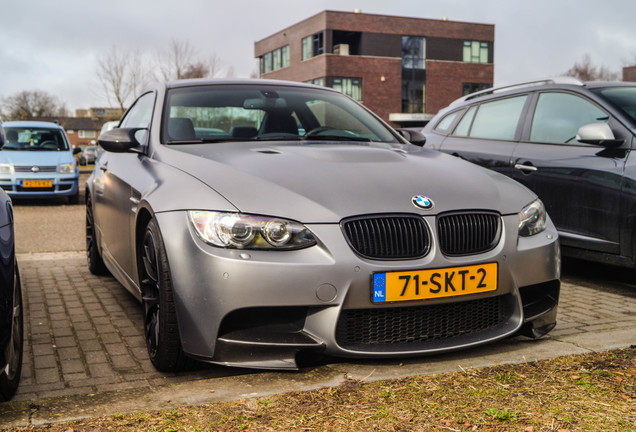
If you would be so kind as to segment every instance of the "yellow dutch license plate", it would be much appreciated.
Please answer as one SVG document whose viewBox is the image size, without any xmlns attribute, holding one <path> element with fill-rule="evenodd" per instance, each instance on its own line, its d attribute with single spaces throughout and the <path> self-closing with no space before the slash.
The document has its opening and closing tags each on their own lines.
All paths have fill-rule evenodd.
<svg viewBox="0 0 636 432">
<path fill-rule="evenodd" d="M 39 188 L 52 187 L 52 180 L 23 180 L 22 183 L 22 187 L 25 188 Z"/>
<path fill-rule="evenodd" d="M 373 302 L 377 303 L 429 299 L 456 296 L 493 291 L 497 289 L 498 263 L 488 263 L 477 265 L 421 270 L 373 273 Z"/>
</svg>

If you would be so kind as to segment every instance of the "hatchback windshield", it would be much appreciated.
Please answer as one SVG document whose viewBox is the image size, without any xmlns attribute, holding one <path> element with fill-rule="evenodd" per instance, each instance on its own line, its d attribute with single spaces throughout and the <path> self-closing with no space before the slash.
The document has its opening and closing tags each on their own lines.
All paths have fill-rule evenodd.
<svg viewBox="0 0 636 432">
<path fill-rule="evenodd" d="M 632 120 L 636 121 L 636 87 L 610 87 L 608 88 L 595 89 L 594 91 L 601 94 L 604 98 L 608 100 L 615 106 L 629 116 Z"/>
<path fill-rule="evenodd" d="M 5 143 L 1 150 L 39 151 L 57 151 L 68 150 L 69 146 L 63 134 L 57 129 L 34 127 L 5 127 Z"/>
<path fill-rule="evenodd" d="M 173 89 L 169 91 L 165 108 L 162 141 L 169 144 L 247 140 L 279 140 L 299 139 L 316 140 L 397 142 L 395 136 L 379 121 L 359 104 L 339 93 L 317 89 L 288 86 L 251 86 L 215 85 Z"/>
</svg>

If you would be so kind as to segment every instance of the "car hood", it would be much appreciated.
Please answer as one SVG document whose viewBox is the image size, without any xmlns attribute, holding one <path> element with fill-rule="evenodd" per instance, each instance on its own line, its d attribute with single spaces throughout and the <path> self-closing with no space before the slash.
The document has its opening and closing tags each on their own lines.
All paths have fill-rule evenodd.
<svg viewBox="0 0 636 432">
<path fill-rule="evenodd" d="M 0 152 L 0 163 L 9 163 L 18 166 L 56 166 L 62 163 L 68 163 L 73 162 L 73 155 L 68 151 L 24 151 L 6 150 L 2 149 Z"/>
<path fill-rule="evenodd" d="M 317 144 L 279 143 L 236 143 L 229 143 L 164 147 L 161 159 L 200 180 L 219 193 L 241 212 L 285 217 L 308 223 L 339 222 L 342 218 L 354 215 L 392 212 L 430 214 L 463 209 L 492 209 L 505 214 L 516 213 L 536 197 L 524 187 L 501 175 L 445 154 L 413 146 L 392 145 L 377 143 L 321 143 Z M 412 201 L 415 195 L 427 196 L 435 203 L 432 210 L 416 208 Z"/>
</svg>

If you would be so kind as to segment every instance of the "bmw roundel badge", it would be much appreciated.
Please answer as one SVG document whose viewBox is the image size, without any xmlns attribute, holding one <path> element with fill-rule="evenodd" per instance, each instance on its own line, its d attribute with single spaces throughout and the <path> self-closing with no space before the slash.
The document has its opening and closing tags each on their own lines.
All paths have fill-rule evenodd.
<svg viewBox="0 0 636 432">
<path fill-rule="evenodd" d="M 412 198 L 412 202 L 416 207 L 428 210 L 432 209 L 434 205 L 433 201 L 429 198 L 421 195 L 417 195 Z"/>
</svg>

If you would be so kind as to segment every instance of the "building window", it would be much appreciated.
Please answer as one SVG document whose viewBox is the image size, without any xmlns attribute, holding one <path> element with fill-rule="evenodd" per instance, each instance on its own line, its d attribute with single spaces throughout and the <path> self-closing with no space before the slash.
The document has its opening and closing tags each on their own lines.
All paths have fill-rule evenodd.
<svg viewBox="0 0 636 432">
<path fill-rule="evenodd" d="M 274 71 L 289 66 L 289 46 L 287 45 L 283 47 L 264 54 L 261 58 L 261 72 L 266 73 Z"/>
<path fill-rule="evenodd" d="M 402 38 L 402 64 L 404 69 L 425 69 L 426 51 L 426 39 L 422 37 L 404 36 Z"/>
<path fill-rule="evenodd" d="M 312 57 L 312 37 L 310 36 L 302 39 L 302 59 L 303 61 L 308 59 Z"/>
<path fill-rule="evenodd" d="M 471 63 L 488 63 L 489 53 L 489 46 L 488 42 L 470 41 L 464 41 L 463 48 L 463 61 Z"/>
<path fill-rule="evenodd" d="M 263 56 L 263 67 L 262 69 L 263 73 L 268 73 L 272 71 L 272 54 L 273 53 L 269 52 Z"/>
<path fill-rule="evenodd" d="M 307 83 L 316 85 L 325 86 L 325 78 L 318 78 L 306 81 L 305 82 Z"/>
<path fill-rule="evenodd" d="M 78 133 L 79 138 L 82 139 L 91 139 L 96 137 L 96 131 L 92 130 L 79 130 Z"/>
<path fill-rule="evenodd" d="M 290 66 L 289 65 L 290 58 L 289 55 L 289 46 L 287 45 L 281 48 L 281 66 L 282 68 Z"/>
<path fill-rule="evenodd" d="M 313 56 L 317 56 L 323 54 L 324 49 L 323 42 L 323 33 L 322 32 L 315 34 L 313 37 Z"/>
<path fill-rule="evenodd" d="M 277 49 L 272 52 L 272 70 L 277 70 L 281 68 L 281 53 L 280 49 Z"/>
<path fill-rule="evenodd" d="M 462 96 L 465 96 L 472 93 L 480 91 L 485 90 L 492 87 L 492 84 L 474 83 L 463 83 L 462 86 Z"/>
<path fill-rule="evenodd" d="M 339 91 L 344 94 L 358 101 L 362 100 L 362 78 L 355 78 L 333 77 L 332 80 L 332 88 Z"/>
<path fill-rule="evenodd" d="M 425 113 L 426 84 L 422 81 L 416 80 L 403 80 L 402 85 L 402 113 Z"/>
<path fill-rule="evenodd" d="M 323 38 L 323 34 L 324 33 L 320 32 L 302 39 L 302 61 L 307 60 L 315 56 L 321 55 L 324 51 Z"/>
</svg>

